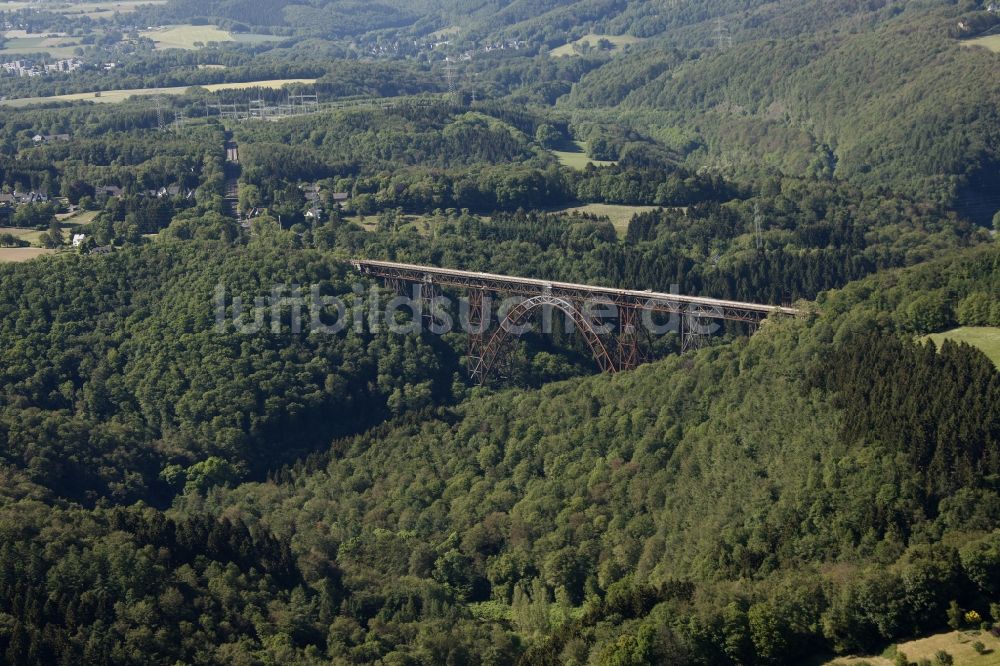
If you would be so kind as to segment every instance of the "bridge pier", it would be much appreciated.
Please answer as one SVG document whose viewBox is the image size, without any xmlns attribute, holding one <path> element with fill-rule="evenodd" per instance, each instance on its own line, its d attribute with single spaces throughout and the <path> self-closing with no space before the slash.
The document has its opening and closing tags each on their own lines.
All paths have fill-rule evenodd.
<svg viewBox="0 0 1000 666">
<path fill-rule="evenodd" d="M 617 371 L 623 371 L 632 370 L 640 364 L 640 357 L 638 341 L 638 325 L 639 313 L 638 309 L 631 307 L 619 307 L 618 311 L 617 352 Z"/>
<path fill-rule="evenodd" d="M 708 335 L 704 331 L 706 327 L 705 319 L 695 315 L 688 314 L 681 317 L 680 320 L 681 353 L 698 349 L 706 345 Z"/>
<path fill-rule="evenodd" d="M 394 294 L 398 296 L 407 296 L 407 288 L 408 282 L 398 278 L 385 278 L 383 281 L 386 286 L 393 291 Z"/>
<path fill-rule="evenodd" d="M 468 318 L 464 323 L 467 334 L 467 371 L 471 380 L 479 384 L 484 384 L 487 378 L 483 363 L 484 337 L 490 323 L 491 315 L 488 311 L 486 290 L 481 289 L 471 289 L 469 295 Z"/>
<path fill-rule="evenodd" d="M 422 317 L 422 326 L 430 331 L 435 322 L 433 310 L 436 300 L 442 295 L 440 287 L 435 284 L 429 277 L 422 282 L 414 285 L 414 298 L 418 301 Z"/>
</svg>

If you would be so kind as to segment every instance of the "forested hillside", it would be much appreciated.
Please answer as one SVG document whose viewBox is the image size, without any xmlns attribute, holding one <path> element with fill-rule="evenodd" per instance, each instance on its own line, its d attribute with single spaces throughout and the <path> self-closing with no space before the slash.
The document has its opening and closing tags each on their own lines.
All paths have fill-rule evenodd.
<svg viewBox="0 0 1000 666">
<path fill-rule="evenodd" d="M 387 0 L 367 5 L 358 2 L 321 0 L 293 3 L 283 0 L 260 2 L 225 0 L 195 3 L 188 0 L 175 0 L 161 7 L 142 8 L 141 16 L 179 21 L 194 17 L 241 23 L 258 29 L 267 28 L 285 34 L 296 31 L 319 36 L 354 36 L 376 31 L 422 35 L 454 26 L 480 39 L 523 39 L 531 43 L 547 43 L 588 30 L 601 34 L 630 34 L 647 39 L 670 31 L 689 45 L 710 41 L 714 21 L 718 16 L 741 25 L 743 30 L 769 37 L 822 29 L 841 20 L 853 26 L 869 26 L 902 11 L 902 3 L 885 0 L 862 2 L 850 0 L 800 2 L 793 7 L 779 7 L 761 0 L 744 1 L 737 6 L 717 0 L 654 0 L 638 3 L 615 0 L 547 0 L 543 2 L 480 0 L 418 0 L 414 2 Z"/>
<path fill-rule="evenodd" d="M 460 266 L 573 281 L 667 290 L 675 283 L 685 291 L 764 300 L 807 297 L 880 268 L 908 264 L 940 245 L 956 247 L 973 239 L 942 231 L 923 246 L 859 245 L 871 258 L 843 264 L 851 242 L 823 220 L 801 225 L 798 232 L 773 230 L 774 249 L 758 254 L 743 247 L 746 223 L 739 223 L 740 211 L 704 206 L 679 216 L 663 210 L 635 218 L 622 245 L 608 223 L 582 217 L 515 214 L 494 216 L 488 223 L 469 215 L 438 220 L 435 239 L 395 230 L 390 216 L 374 234 L 349 223 L 329 223 L 308 234 L 308 248 L 296 234 L 261 225 L 249 245 L 231 244 L 240 230 L 217 214 L 215 223 L 183 214 L 163 232 L 176 239 L 100 257 L 65 255 L 43 263 L 2 267 L 3 401 L 4 458 L 59 495 L 89 504 L 104 496 L 119 501 L 170 499 L 170 483 L 185 484 L 179 471 L 213 457 L 229 461 L 231 475 L 260 474 L 321 446 L 331 437 L 369 427 L 385 417 L 461 397 L 452 385 L 463 372 L 457 361 L 463 341 L 362 335 L 299 337 L 285 331 L 251 336 L 216 331 L 212 300 L 217 284 L 251 301 L 276 285 L 317 285 L 323 294 L 343 296 L 353 303 L 352 278 L 337 257 L 364 256 Z M 530 348 L 547 352 L 522 371 L 521 381 L 534 385 L 590 367 L 579 341 L 532 339 Z M 908 330 L 928 334 L 959 320 L 955 313 L 940 313 L 935 319 L 907 321 Z M 732 258 L 709 269 L 699 265 L 715 246 Z M 902 221 L 900 230 L 884 225 L 886 238 L 911 233 Z M 726 246 L 708 240 L 724 237 L 733 226 L 737 232 Z M 687 257 L 672 247 L 692 248 Z"/>
<path fill-rule="evenodd" d="M 689 159 L 734 173 L 763 168 L 852 179 L 865 187 L 884 186 L 946 199 L 959 194 L 987 225 L 993 208 L 978 205 L 978 199 L 997 190 L 997 114 L 1000 86 L 995 76 L 999 56 L 986 50 L 962 48 L 944 29 L 945 16 L 936 14 L 915 17 L 905 14 L 870 31 L 851 33 L 836 31 L 782 39 L 755 40 L 697 58 L 650 46 L 586 75 L 566 99 L 567 106 L 629 110 L 617 117 L 630 118 L 677 149 L 689 150 Z"/>
<path fill-rule="evenodd" d="M 7 447 L 3 517 L 3 648 L 11 661 L 88 661 L 269 659 L 482 663 L 584 661 L 607 663 L 735 663 L 782 661 L 820 649 L 853 650 L 943 626 L 952 600 L 989 618 L 995 597 L 997 494 L 1000 374 L 979 351 L 948 344 L 938 352 L 907 337 L 931 317 L 962 318 L 978 297 L 1000 289 L 1000 254 L 988 246 L 900 273 L 886 273 L 820 299 L 821 313 L 806 321 L 770 321 L 756 336 L 612 377 L 595 377 L 418 411 L 452 383 L 446 352 L 413 338 L 220 337 L 211 331 L 209 302 L 178 295 L 209 293 L 216 278 L 253 293 L 256 279 L 321 280 L 337 293 L 344 269 L 331 260 L 261 249 L 168 246 L 120 255 L 124 270 L 81 280 L 58 299 L 30 297 L 33 310 L 5 316 L 7 341 L 5 420 Z M 273 465 L 304 440 L 362 429 L 351 407 L 385 400 L 384 416 L 403 415 L 362 436 L 336 439 L 329 452 L 267 475 L 269 481 L 237 485 L 241 475 L 259 473 L 263 450 Z M 58 497 L 156 500 L 177 493 L 173 509 L 43 508 Z M 35 372 L 10 360 L 31 345 L 54 363 Z M 67 346 L 73 326 L 96 327 L 108 343 Z M 4 279 L 27 299 L 41 287 L 10 280 L 33 272 L 17 269 Z M 146 279 L 178 287 L 135 299 Z M 85 580 L 105 580 L 102 595 L 80 595 Z"/>
<path fill-rule="evenodd" d="M 0 3 L 0 259 L 0 661 L 14 665 L 307 664 L 597 666 L 822 664 L 839 655 L 877 655 L 911 666 L 894 644 L 952 629 L 969 646 L 1000 638 L 1000 370 L 982 351 L 1000 328 L 1000 11 L 981 0 L 808 0 L 795 2 L 699 0 L 168 0 L 152 4 Z M 415 311 L 382 309 L 398 292 L 354 272 L 357 257 L 795 308 L 756 325 L 725 320 L 712 335 L 639 335 L 636 370 L 599 375 L 589 344 L 557 315 L 553 331 L 512 338 L 495 377 L 471 380 L 468 335 L 409 330 Z M 961 334 L 980 345 L 929 342 Z"/>
<path fill-rule="evenodd" d="M 98 262 L 67 255 L 33 271 L 6 268 L 3 336 L 12 343 L 3 347 L 3 457 L 58 495 L 91 504 L 99 498 L 155 501 L 173 494 L 168 484 L 185 484 L 184 469 L 210 458 L 222 463 L 233 478 L 289 460 L 337 433 L 353 432 L 378 421 L 390 412 L 387 400 L 396 392 L 392 410 L 419 407 L 449 388 L 452 379 L 424 341 L 403 338 L 338 336 L 298 338 L 278 333 L 252 336 L 218 334 L 211 304 L 216 284 L 251 299 L 274 284 L 315 284 L 326 293 L 350 293 L 345 267 L 317 254 L 283 252 L 280 248 L 255 247 L 219 253 L 217 246 L 192 246 L 117 253 Z"/>
</svg>

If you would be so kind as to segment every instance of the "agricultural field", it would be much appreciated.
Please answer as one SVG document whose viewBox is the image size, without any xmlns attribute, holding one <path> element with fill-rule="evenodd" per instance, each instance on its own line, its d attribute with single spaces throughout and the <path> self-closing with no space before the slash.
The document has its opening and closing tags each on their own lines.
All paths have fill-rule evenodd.
<svg viewBox="0 0 1000 666">
<path fill-rule="evenodd" d="M 81 211 L 75 213 L 57 214 L 56 218 L 67 242 L 75 232 L 74 228 L 92 222 L 97 215 L 98 211 Z M 21 240 L 27 241 L 34 247 L 40 246 L 40 237 L 47 231 L 24 227 L 0 227 L 0 234 L 9 234 Z"/>
<path fill-rule="evenodd" d="M 42 97 L 24 98 L 0 101 L 0 105 L 16 107 L 22 107 L 37 104 L 58 101 L 81 101 L 85 100 L 100 103 L 120 103 L 133 96 L 164 95 L 182 95 L 189 89 L 188 85 L 175 87 L 145 88 L 103 91 L 98 96 L 95 92 L 67 94 L 48 97 Z M 234 90 L 252 88 L 272 88 L 277 89 L 289 84 L 300 83 L 310 84 L 315 83 L 315 79 L 276 79 L 247 82 L 233 83 L 210 84 L 201 87 L 211 92 L 222 90 Z"/>
<path fill-rule="evenodd" d="M 961 327 L 949 331 L 928 336 L 938 347 L 946 338 L 958 342 L 965 342 L 981 350 L 1000 368 L 1000 328 L 990 327 Z"/>
<path fill-rule="evenodd" d="M 63 16 L 72 17 L 107 18 L 117 12 L 122 14 L 135 11 L 137 7 L 147 5 L 163 4 L 168 0 L 154 0 L 116 1 L 112 0 L 107 2 L 48 2 L 44 4 L 46 11 L 62 14 Z M 0 2 L 0 11 L 16 11 L 30 7 L 39 8 L 43 3 L 34 2 L 14 1 L 10 2 Z"/>
<path fill-rule="evenodd" d="M 98 211 L 82 211 L 80 212 L 65 214 L 57 214 L 56 217 L 64 228 L 66 226 L 76 226 L 91 223 L 97 215 Z"/>
<path fill-rule="evenodd" d="M 627 46 L 639 43 L 644 40 L 630 35 L 613 35 L 589 34 L 579 39 L 554 49 L 549 52 L 550 57 L 558 57 L 575 56 L 577 53 L 573 46 L 586 44 L 594 49 L 598 49 L 598 43 L 602 40 L 608 40 L 613 46 L 612 52 L 619 52 Z"/>
<path fill-rule="evenodd" d="M 44 53 L 56 58 L 70 57 L 74 55 L 75 49 L 81 46 L 81 42 L 76 38 L 68 36 L 49 36 L 49 34 L 42 34 L 24 33 L 24 31 L 10 31 L 5 35 L 6 39 L 4 46 L 0 51 L 0 55 L 13 54 L 40 54 Z"/>
<path fill-rule="evenodd" d="M 55 250 L 39 248 L 29 247 L 27 248 L 0 248 L 0 263 L 13 263 L 22 262 L 42 256 L 53 254 Z"/>
<path fill-rule="evenodd" d="M 268 34 L 252 33 L 230 33 L 232 41 L 241 44 L 258 44 L 264 42 L 278 41 L 285 38 L 282 37 Z"/>
<path fill-rule="evenodd" d="M 173 48 L 189 50 L 200 48 L 210 42 L 236 42 L 251 43 L 277 39 L 270 35 L 258 35 L 246 33 L 232 33 L 211 25 L 174 25 L 147 31 L 142 31 L 140 35 L 153 40 L 157 49 L 166 49 Z"/>
<path fill-rule="evenodd" d="M 99 2 L 65 3 L 59 11 L 66 17 L 80 17 L 84 16 L 93 19 L 109 18 L 116 13 L 123 14 L 133 12 L 140 6 L 163 4 L 168 0 L 140 0 L 136 1 L 116 2 Z"/>
<path fill-rule="evenodd" d="M 561 209 L 552 212 L 572 213 L 580 212 L 609 218 L 620 238 L 624 237 L 633 216 L 638 213 L 658 210 L 658 206 L 637 206 L 606 204 L 589 204 L 585 205 Z"/>
<path fill-rule="evenodd" d="M 840 658 L 827 662 L 825 666 L 861 666 L 866 663 L 875 666 L 894 666 L 893 656 L 899 652 L 904 653 L 910 663 L 932 660 L 939 651 L 947 652 L 953 657 L 954 663 L 964 666 L 1000 666 L 1000 641 L 988 632 L 973 631 L 967 632 L 954 631 L 898 644 L 893 651 L 891 647 L 883 656 Z M 981 642 L 985 648 L 984 654 L 977 652 L 972 646 L 977 642 Z"/>
<path fill-rule="evenodd" d="M 975 46 L 984 47 L 996 53 L 1000 53 L 1000 34 L 990 35 L 974 39 L 962 41 L 962 44 L 970 47 Z"/>
<path fill-rule="evenodd" d="M 65 236 L 68 240 L 70 236 L 74 232 L 73 228 L 82 225 L 90 223 L 97 216 L 97 211 L 87 211 L 78 214 L 70 215 L 57 215 L 56 217 Z M 0 234 L 10 234 L 35 246 L 39 244 L 41 235 L 46 232 L 31 228 L 19 227 L 0 227 Z"/>
<path fill-rule="evenodd" d="M 38 245 L 40 236 L 45 231 L 39 231 L 32 228 L 16 227 L 0 227 L 0 234 L 10 234 L 17 238 L 28 242 L 34 245 Z"/>
<path fill-rule="evenodd" d="M 3 34 L 6 39 L 36 39 L 48 37 L 67 37 L 66 33 L 58 32 L 29 32 L 23 29 L 12 29 L 4 32 Z M 0 8 L 8 6 L 8 4 L 0 3 Z"/>
<path fill-rule="evenodd" d="M 461 28 L 458 26 L 448 26 L 427 35 L 426 39 L 433 40 L 443 40 L 456 35 L 461 32 Z"/>
<path fill-rule="evenodd" d="M 230 33 L 210 25 L 199 26 L 183 25 L 175 25 L 149 31 L 142 31 L 139 35 L 153 40 L 157 49 L 177 48 L 182 49 L 195 49 L 210 42 L 226 42 L 233 41 Z"/>
<path fill-rule="evenodd" d="M 566 145 L 563 150 L 555 150 L 551 151 L 560 161 L 564 165 L 573 168 L 582 170 L 588 163 L 592 163 L 596 166 L 609 166 L 616 163 L 612 161 L 596 160 L 589 157 L 587 153 L 587 148 L 583 141 L 575 141 L 570 144 Z"/>
</svg>

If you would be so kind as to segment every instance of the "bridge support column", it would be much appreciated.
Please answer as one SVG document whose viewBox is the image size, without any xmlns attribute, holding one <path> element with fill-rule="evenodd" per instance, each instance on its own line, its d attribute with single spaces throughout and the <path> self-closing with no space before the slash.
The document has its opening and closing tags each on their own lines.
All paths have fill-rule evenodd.
<svg viewBox="0 0 1000 666">
<path fill-rule="evenodd" d="M 407 290 L 408 282 L 401 279 L 389 277 L 383 280 L 384 284 L 394 292 L 398 296 L 407 296 Z"/>
<path fill-rule="evenodd" d="M 441 295 L 440 288 L 435 284 L 429 280 L 416 284 L 415 296 L 419 302 L 422 315 L 422 325 L 425 330 L 429 330 L 434 321 L 432 310 L 435 299 Z"/>
<path fill-rule="evenodd" d="M 617 371 L 632 370 L 641 363 L 638 346 L 638 328 L 637 323 L 639 311 L 635 307 L 619 307 L 619 328 L 617 336 L 617 349 L 618 353 L 617 364 Z"/>
<path fill-rule="evenodd" d="M 469 292 L 468 320 L 464 324 L 467 330 L 468 341 L 467 346 L 467 370 L 472 381 L 480 385 L 485 382 L 487 369 L 484 365 L 484 342 L 485 334 L 489 326 L 489 315 L 486 301 L 487 297 L 486 291 L 481 289 L 474 289 Z"/>
<path fill-rule="evenodd" d="M 680 319 L 681 333 L 681 353 L 693 350 L 699 349 L 704 346 L 709 336 L 705 331 L 707 327 L 705 323 L 705 319 L 696 314 L 686 313 L 681 315 Z"/>
</svg>

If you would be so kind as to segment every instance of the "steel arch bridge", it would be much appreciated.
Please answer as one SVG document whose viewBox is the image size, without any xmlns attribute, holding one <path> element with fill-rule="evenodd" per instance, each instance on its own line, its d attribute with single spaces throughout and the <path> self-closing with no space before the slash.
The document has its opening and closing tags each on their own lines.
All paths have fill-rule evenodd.
<svg viewBox="0 0 1000 666">
<path fill-rule="evenodd" d="M 471 379 L 483 385 L 496 369 L 498 359 L 507 341 L 518 332 L 536 310 L 552 307 L 564 313 L 581 333 L 601 371 L 611 373 L 633 369 L 642 362 L 638 345 L 639 320 L 654 313 L 679 315 L 684 349 L 697 345 L 702 322 L 709 320 L 726 320 L 746 323 L 753 329 L 770 315 L 801 316 L 806 313 L 796 308 L 647 291 L 627 290 L 401 263 L 356 259 L 351 262 L 361 274 L 381 280 L 401 295 L 409 285 L 428 311 L 442 288 L 464 289 L 469 295 L 468 318 L 464 323 L 468 334 L 468 369 Z M 499 326 L 493 327 L 493 317 L 488 307 L 489 295 L 506 295 L 520 298 L 516 305 L 498 320 Z M 589 312 L 589 305 L 613 307 L 617 312 L 616 325 L 599 324 Z"/>
<path fill-rule="evenodd" d="M 562 298 L 544 294 L 525 299 L 511 309 L 489 337 L 477 355 L 469 354 L 469 372 L 471 377 L 481 382 L 486 381 L 494 368 L 500 353 L 509 337 L 528 320 L 534 311 L 546 306 L 553 307 L 565 313 L 580 330 L 598 365 L 603 372 L 616 372 L 621 366 L 615 363 L 607 347 L 590 319 L 573 304 Z"/>
</svg>

